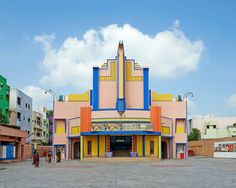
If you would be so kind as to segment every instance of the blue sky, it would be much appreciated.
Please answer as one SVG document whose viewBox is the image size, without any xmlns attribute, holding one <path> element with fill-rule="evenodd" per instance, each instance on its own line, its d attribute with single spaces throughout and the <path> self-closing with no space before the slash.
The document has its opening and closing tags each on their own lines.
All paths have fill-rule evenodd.
<svg viewBox="0 0 236 188">
<path fill-rule="evenodd" d="M 63 94 L 83 91 L 83 87 L 79 88 L 69 84 L 61 87 L 56 84 L 41 82 L 43 75 L 47 74 L 42 63 L 46 55 L 41 43 L 35 40 L 35 36 L 51 35 L 55 36 L 52 44 L 55 49 L 60 48 L 68 37 L 74 37 L 81 41 L 85 33 L 90 29 L 98 30 L 102 27 L 106 27 L 111 24 L 117 24 L 120 28 L 125 24 L 129 24 L 134 28 L 146 35 L 155 36 L 157 33 L 166 31 L 170 29 L 177 19 L 180 23 L 180 29 L 188 40 L 193 41 L 201 41 L 204 45 L 204 49 L 195 69 L 182 74 L 180 69 L 177 77 L 168 78 L 164 77 L 158 77 L 154 80 L 151 80 L 152 89 L 162 93 L 183 94 L 188 91 L 194 92 L 190 114 L 197 114 L 236 115 L 236 78 L 235 74 L 236 62 L 236 1 L 230 1 L 176 1 L 82 1 L 48 1 L 44 0 L 38 1 L 6 1 L 2 0 L 0 8 L 0 74 L 6 77 L 11 87 L 23 89 L 31 84 L 42 89 L 51 88 Z M 106 58 L 113 58 L 109 53 Z M 139 62 L 144 66 L 147 62 Z M 161 65 L 155 69 L 162 69 Z M 116 52 L 114 48 L 114 57 Z"/>
</svg>

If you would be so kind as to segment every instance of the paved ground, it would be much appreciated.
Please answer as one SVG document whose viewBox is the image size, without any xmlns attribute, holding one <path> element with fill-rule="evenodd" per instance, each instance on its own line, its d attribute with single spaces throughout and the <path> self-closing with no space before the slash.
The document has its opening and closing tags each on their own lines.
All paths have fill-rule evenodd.
<svg viewBox="0 0 236 188">
<path fill-rule="evenodd" d="M 0 164 L 0 188 L 15 187 L 19 188 L 38 187 L 121 187 L 133 187 L 137 188 L 156 187 L 182 187 L 199 188 L 203 187 L 207 188 L 214 187 L 225 187 L 236 187 L 236 160 L 232 159 L 193 158 L 190 158 L 186 160 L 170 160 L 160 161 L 151 159 L 139 160 L 117 159 L 111 160 L 107 159 L 100 160 L 96 159 L 84 161 L 64 161 L 59 164 L 54 163 L 48 164 L 43 160 L 40 161 L 40 168 L 35 168 L 31 165 L 31 161 L 16 162 L 9 164 Z"/>
</svg>

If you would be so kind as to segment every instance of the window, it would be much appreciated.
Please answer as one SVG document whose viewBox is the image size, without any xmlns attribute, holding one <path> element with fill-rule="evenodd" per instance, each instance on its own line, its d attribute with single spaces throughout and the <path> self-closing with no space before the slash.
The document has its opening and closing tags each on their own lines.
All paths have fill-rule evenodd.
<svg viewBox="0 0 236 188">
<path fill-rule="evenodd" d="M 28 104 L 28 109 L 30 109 L 30 104 Z"/>
<path fill-rule="evenodd" d="M 45 138 L 45 133 L 46 135 L 45 130 L 43 133 L 43 134 Z"/>
<path fill-rule="evenodd" d="M 17 112 L 17 120 L 20 121 L 21 121 L 21 113 L 19 112 Z"/>
<path fill-rule="evenodd" d="M 28 118 L 28 123 L 30 123 L 30 118 Z"/>
<path fill-rule="evenodd" d="M 207 125 L 207 129 L 209 129 L 209 125 Z"/>
<path fill-rule="evenodd" d="M 6 98 L 8 102 L 10 98 L 9 94 L 6 94 Z"/>
<path fill-rule="evenodd" d="M 26 109 L 27 107 L 27 102 L 25 105 Z"/>
<path fill-rule="evenodd" d="M 21 98 L 19 97 L 17 97 L 17 104 L 20 105 L 21 105 Z"/>
<path fill-rule="evenodd" d="M 213 128 L 216 129 L 216 125 L 213 125 Z"/>
</svg>

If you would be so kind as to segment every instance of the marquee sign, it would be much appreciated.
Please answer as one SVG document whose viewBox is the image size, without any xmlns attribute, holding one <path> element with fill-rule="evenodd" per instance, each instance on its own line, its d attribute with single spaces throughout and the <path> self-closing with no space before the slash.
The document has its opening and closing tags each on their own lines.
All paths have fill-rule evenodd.
<svg viewBox="0 0 236 188">
<path fill-rule="evenodd" d="M 136 130 L 149 131 L 153 131 L 151 123 L 92 123 L 91 129 L 93 130 L 91 131 L 118 131 L 127 130 L 125 131 L 132 130 Z"/>
</svg>

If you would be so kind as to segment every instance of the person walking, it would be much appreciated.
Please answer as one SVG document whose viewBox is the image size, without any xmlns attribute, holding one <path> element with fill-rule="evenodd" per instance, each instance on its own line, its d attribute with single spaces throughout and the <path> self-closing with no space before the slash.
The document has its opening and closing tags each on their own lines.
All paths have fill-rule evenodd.
<svg viewBox="0 0 236 188">
<path fill-rule="evenodd" d="M 57 159 L 57 163 L 60 163 L 61 161 L 61 153 L 60 149 L 58 149 L 56 155 Z"/>
<path fill-rule="evenodd" d="M 35 166 L 36 167 L 34 168 L 39 167 L 39 154 L 36 148 L 34 151 L 33 159 L 33 163 L 31 164 Z"/>
<path fill-rule="evenodd" d="M 51 151 L 48 151 L 48 163 L 51 163 L 52 158 L 52 154 Z"/>
</svg>

